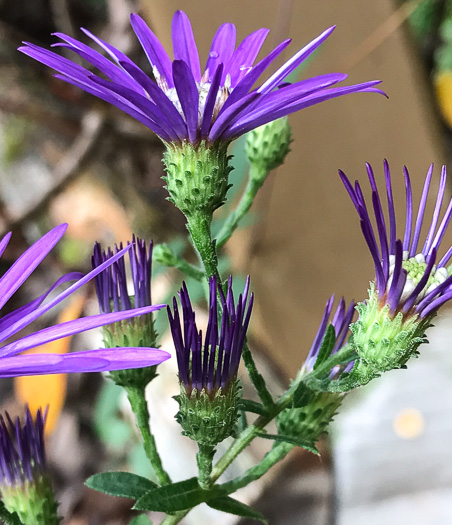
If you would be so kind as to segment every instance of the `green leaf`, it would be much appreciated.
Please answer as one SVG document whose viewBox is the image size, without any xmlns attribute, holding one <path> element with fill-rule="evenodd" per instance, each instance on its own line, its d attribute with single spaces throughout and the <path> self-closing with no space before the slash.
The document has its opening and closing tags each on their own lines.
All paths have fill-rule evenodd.
<svg viewBox="0 0 452 525">
<path fill-rule="evenodd" d="M 331 323 L 327 328 L 319 350 L 318 355 L 313 368 L 315 370 L 329 357 L 333 349 L 334 345 L 336 341 L 336 336 L 334 327 Z"/>
<path fill-rule="evenodd" d="M 248 412 L 251 412 L 260 415 L 265 415 L 266 411 L 263 405 L 262 404 L 252 400 L 242 399 L 241 399 L 239 403 L 239 408 L 240 408 Z"/>
<path fill-rule="evenodd" d="M 310 401 L 313 394 L 310 388 L 308 388 L 304 382 L 300 382 L 295 391 L 293 396 L 292 403 L 292 408 L 301 408 L 307 405 Z"/>
<path fill-rule="evenodd" d="M 96 474 L 87 479 L 85 483 L 88 487 L 93 489 L 113 496 L 130 498 L 134 499 L 138 499 L 150 491 L 158 486 L 146 478 L 127 472 L 106 472 L 102 473 Z"/>
<path fill-rule="evenodd" d="M 258 437 L 291 444 L 305 449 L 316 455 L 321 455 L 313 442 L 306 442 L 298 439 L 283 435 L 276 435 L 264 433 L 258 433 Z"/>
<path fill-rule="evenodd" d="M 129 525 L 152 525 L 152 523 L 149 517 L 144 514 L 140 514 L 142 515 L 137 516 L 130 521 Z"/>
<path fill-rule="evenodd" d="M 268 519 L 264 515 L 245 504 L 234 499 L 228 496 L 224 496 L 208 501 L 207 504 L 212 508 L 224 512 L 244 517 L 250 518 L 268 525 Z"/>
<path fill-rule="evenodd" d="M 216 498 L 224 494 L 224 489 L 218 486 L 214 486 L 209 490 L 200 489 L 197 478 L 191 478 L 184 481 L 150 490 L 139 499 L 134 507 L 135 510 L 156 511 L 170 513 L 190 509 L 213 498 Z"/>
</svg>

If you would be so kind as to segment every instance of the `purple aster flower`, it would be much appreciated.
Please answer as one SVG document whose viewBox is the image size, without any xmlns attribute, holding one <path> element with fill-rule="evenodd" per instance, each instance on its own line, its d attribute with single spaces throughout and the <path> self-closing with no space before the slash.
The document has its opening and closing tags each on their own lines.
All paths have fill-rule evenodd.
<svg viewBox="0 0 452 525">
<path fill-rule="evenodd" d="M 99 71 L 100 76 L 62 56 L 30 43 L 25 43 L 19 50 L 57 71 L 56 77 L 76 86 L 119 108 L 152 130 L 165 142 L 181 143 L 187 141 L 195 145 L 203 141 L 207 143 L 228 142 L 261 125 L 318 103 L 350 93 L 363 92 L 383 92 L 375 88 L 379 81 L 372 81 L 346 87 L 331 87 L 347 78 L 345 74 L 336 73 L 319 76 L 289 84 L 286 78 L 315 51 L 331 34 L 335 27 L 329 28 L 299 51 L 257 88 L 252 88 L 270 65 L 287 47 L 292 40 L 286 39 L 255 65 L 257 56 L 268 34 L 269 29 L 260 29 L 250 34 L 236 47 L 236 29 L 232 23 L 222 24 L 214 36 L 203 72 L 190 21 L 184 12 L 176 11 L 172 24 L 174 60 L 172 61 L 154 33 L 138 15 L 131 14 L 131 24 L 152 68 L 152 77 L 143 71 L 123 53 L 86 30 L 81 30 L 102 49 L 102 53 L 63 33 L 54 33 L 62 41 L 53 45 L 69 49 Z"/>
<path fill-rule="evenodd" d="M 40 330 L 5 344 L 0 349 L 0 377 L 59 373 L 88 372 L 118 370 L 143 367 L 157 364 L 169 358 L 169 354 L 151 347 L 145 351 L 141 348 L 110 348 L 72 353 L 63 355 L 57 354 L 38 354 L 18 355 L 26 350 L 45 344 L 51 341 L 94 328 L 158 310 L 165 305 L 156 305 L 73 320 Z M 127 247 L 84 276 L 79 273 L 70 273 L 60 278 L 46 293 L 29 303 L 0 318 L 0 342 L 7 341 L 93 278 L 122 257 L 131 247 Z M 30 247 L 11 267 L 0 279 L 0 308 L 4 306 L 15 292 L 57 243 L 66 231 L 67 225 L 63 224 L 51 230 Z M 60 285 L 70 281 L 76 281 L 65 290 L 46 302 L 47 297 Z M 4 251 L 11 236 L 10 232 L 0 242 L 0 256 Z"/>
<path fill-rule="evenodd" d="M 25 420 L 23 424 L 18 417 L 14 422 L 6 412 L 5 418 L 0 415 L 0 488 L 1 496 L 6 508 L 11 512 L 17 512 L 22 523 L 45 523 L 49 525 L 58 525 L 60 521 L 57 514 L 57 504 L 54 498 L 46 466 L 46 458 L 44 442 L 44 429 L 46 414 L 39 408 L 34 419 L 27 406 L 25 414 Z"/>
<path fill-rule="evenodd" d="M 329 355 L 335 354 L 343 347 L 350 334 L 349 327 L 352 321 L 355 311 L 355 303 L 352 301 L 347 309 L 345 301 L 342 297 L 331 320 L 334 301 L 334 294 L 328 300 L 326 304 L 323 317 L 316 335 L 303 367 L 303 373 L 310 373 L 314 368 L 328 328 L 331 324 L 334 330 L 335 339 Z M 331 373 L 331 376 L 336 376 L 338 371 L 343 372 L 349 372 L 355 363 L 352 361 L 344 367 L 335 368 Z"/>
<path fill-rule="evenodd" d="M 385 197 L 388 209 L 388 220 L 384 216 L 382 202 L 371 166 L 367 164 L 367 171 L 372 193 L 372 210 L 366 203 L 358 181 L 354 188 L 344 173 L 340 171 L 341 178 L 359 215 L 362 231 L 374 261 L 376 275 L 375 284 L 380 307 L 388 305 L 390 314 L 394 318 L 399 312 L 406 318 L 417 314 L 422 319 L 436 314 L 439 307 L 452 298 L 452 279 L 448 266 L 452 253 L 451 246 L 440 259 L 438 254 L 442 240 L 452 216 L 452 198 L 448 203 L 441 220 L 440 216 L 446 189 L 446 167 L 443 166 L 434 210 L 423 246 L 420 246 L 421 231 L 424 221 L 426 204 L 433 172 L 433 165 L 429 167 L 418 208 L 414 210 L 411 184 L 408 170 L 404 166 L 404 174 L 406 191 L 405 228 L 402 236 L 398 235 L 396 228 L 395 211 L 389 166 L 386 160 L 384 164 L 385 178 Z M 372 225 L 370 214 L 375 216 L 376 230 Z M 414 212 L 417 216 L 413 225 Z"/>
<path fill-rule="evenodd" d="M 208 323 L 204 340 L 201 330 L 198 330 L 194 312 L 185 283 L 179 293 L 182 310 L 182 320 L 180 316 L 176 298 L 173 303 L 174 316 L 171 312 L 171 308 L 167 307 L 169 320 L 177 357 L 180 380 L 189 395 L 195 389 L 198 393 L 204 390 L 212 397 L 218 389 L 226 390 L 236 378 L 253 304 L 253 293 L 248 300 L 249 288 L 249 276 L 246 282 L 244 293 L 240 295 L 236 306 L 232 290 L 232 278 L 229 279 L 226 297 L 216 278 L 209 278 L 210 299 Z M 218 316 L 217 289 L 220 296 L 222 311 L 220 318 Z"/>
</svg>

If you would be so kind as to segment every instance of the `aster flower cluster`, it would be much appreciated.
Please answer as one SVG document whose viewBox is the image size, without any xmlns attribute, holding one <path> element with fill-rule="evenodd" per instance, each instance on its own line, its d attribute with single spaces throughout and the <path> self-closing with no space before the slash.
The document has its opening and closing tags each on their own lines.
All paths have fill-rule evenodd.
<svg viewBox="0 0 452 525">
<path fill-rule="evenodd" d="M 425 332 L 440 307 L 452 298 L 452 278 L 449 264 L 452 254 L 452 247 L 448 248 L 442 257 L 437 256 L 452 214 L 452 198 L 448 203 L 441 219 L 441 214 L 446 188 L 446 167 L 442 169 L 439 187 L 433 213 L 423 245 L 420 247 L 421 230 L 425 219 L 425 210 L 433 173 L 433 165 L 428 170 L 418 208 L 414 208 L 410 177 L 407 168 L 403 169 L 406 189 L 405 224 L 403 235 L 399 237 L 396 228 L 395 210 L 389 166 L 386 160 L 384 164 L 385 182 L 385 198 L 387 202 L 388 220 L 384 217 L 382 201 L 371 166 L 367 164 L 367 172 L 372 194 L 372 210 L 368 207 L 359 183 L 352 185 L 344 173 L 339 173 L 360 218 L 362 231 L 375 265 L 375 281 L 371 283 L 368 300 L 358 305 L 359 319 L 352 326 L 353 340 L 360 358 L 352 374 L 362 382 L 367 382 L 381 372 L 403 366 L 410 357 L 415 354 L 420 344 L 426 342 Z M 375 218 L 376 229 L 372 226 L 371 215 Z"/>
</svg>

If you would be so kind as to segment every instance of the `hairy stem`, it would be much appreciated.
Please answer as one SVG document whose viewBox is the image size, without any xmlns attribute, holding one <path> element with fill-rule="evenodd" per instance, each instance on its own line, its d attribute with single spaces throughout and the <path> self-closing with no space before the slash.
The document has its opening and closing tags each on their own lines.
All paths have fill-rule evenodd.
<svg viewBox="0 0 452 525">
<path fill-rule="evenodd" d="M 145 388 L 135 387 L 126 387 L 127 394 L 133 411 L 136 417 L 138 426 L 143 439 L 145 452 L 150 462 L 161 485 L 166 485 L 171 483 L 171 479 L 164 469 L 157 449 L 155 440 L 150 428 L 150 416 L 147 403 L 145 396 Z"/>
</svg>

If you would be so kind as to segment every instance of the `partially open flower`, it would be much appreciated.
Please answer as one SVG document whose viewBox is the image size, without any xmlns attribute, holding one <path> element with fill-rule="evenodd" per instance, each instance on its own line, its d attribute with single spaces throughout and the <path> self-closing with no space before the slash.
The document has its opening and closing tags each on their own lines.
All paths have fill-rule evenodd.
<svg viewBox="0 0 452 525">
<path fill-rule="evenodd" d="M 232 288 L 232 279 L 230 278 L 226 297 L 215 277 L 210 279 L 209 319 L 205 335 L 197 328 L 194 312 L 185 283 L 179 294 L 182 310 L 182 318 L 175 298 L 173 305 L 174 314 L 168 309 L 168 314 L 177 357 L 181 390 L 178 400 L 180 408 L 177 418 L 183 428 L 184 434 L 199 443 L 214 446 L 230 435 L 238 417 L 238 401 L 240 394 L 240 386 L 237 378 L 237 374 L 253 304 L 253 294 L 249 297 L 249 277 L 244 291 L 235 304 Z M 222 312 L 219 319 L 218 315 L 217 292 L 221 299 Z"/>
<path fill-rule="evenodd" d="M 364 384 L 381 372 L 403 366 L 412 355 L 416 354 L 418 346 L 425 341 L 425 332 L 440 307 L 452 298 L 452 278 L 448 264 L 452 255 L 452 247 L 448 247 L 443 256 L 438 258 L 440 246 L 452 215 L 452 199 L 448 203 L 441 220 L 440 218 L 446 187 L 446 168 L 443 166 L 436 202 L 423 246 L 419 245 L 433 169 L 433 164 L 427 174 L 413 226 L 414 209 L 410 178 L 406 167 L 404 171 L 406 192 L 405 225 L 403 235 L 399 236 L 396 230 L 396 218 L 389 166 L 385 160 L 385 194 L 389 214 L 385 219 L 382 203 L 371 165 L 366 166 L 372 194 L 372 211 L 369 210 L 358 182 L 353 186 L 342 171 L 340 175 L 358 213 L 363 234 L 370 250 L 375 266 L 376 278 L 370 285 L 369 298 L 357 306 L 359 317 L 357 322 L 352 325 L 353 340 L 360 359 L 352 373 Z M 372 224 L 371 213 L 375 216 L 376 231 Z"/>
<path fill-rule="evenodd" d="M 117 260 L 95 277 L 96 291 L 99 303 L 100 310 L 104 313 L 128 311 L 134 308 L 142 308 L 151 306 L 152 241 L 147 248 L 146 241 L 133 236 L 132 242 L 128 244 L 129 248 L 128 253 L 129 265 L 125 261 L 127 256 Z M 104 344 L 108 347 L 157 347 L 157 335 L 154 328 L 153 313 L 116 322 L 103 327 Z M 113 371 L 110 375 L 116 383 L 125 386 L 146 386 L 156 375 L 156 366 L 152 366 L 133 370 L 121 370 Z M 106 262 L 123 249 L 122 243 L 114 249 L 103 250 L 100 244 L 96 243 L 93 251 L 92 262 L 93 270 Z M 132 284 L 130 293 L 128 287 L 129 276 Z"/>
<path fill-rule="evenodd" d="M 44 443 L 44 428 L 46 416 L 40 408 L 34 419 L 28 408 L 26 407 L 25 422 L 21 423 L 19 417 L 13 422 L 7 412 L 5 417 L 0 416 L 0 493 L 6 508 L 11 512 L 16 512 L 23 523 L 27 525 L 58 525 L 60 521 L 57 514 L 57 504 L 54 498 L 48 473 L 46 467 L 46 459 Z"/>
</svg>

